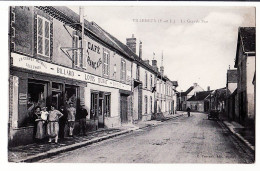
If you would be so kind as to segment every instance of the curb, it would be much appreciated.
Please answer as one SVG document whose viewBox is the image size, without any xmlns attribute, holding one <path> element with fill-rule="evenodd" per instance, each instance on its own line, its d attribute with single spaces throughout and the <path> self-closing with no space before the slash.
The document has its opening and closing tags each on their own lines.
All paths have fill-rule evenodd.
<svg viewBox="0 0 260 171">
<path fill-rule="evenodd" d="M 236 137 L 246 144 L 252 151 L 255 151 L 255 147 L 245 139 L 238 133 L 236 132 L 225 123 L 225 121 L 223 121 L 221 122 L 225 125 L 226 129 L 227 127 L 229 131 L 233 133 Z"/>
<path fill-rule="evenodd" d="M 30 156 L 27 157 L 23 159 L 21 159 L 9 161 L 10 162 L 20 163 L 24 162 L 35 162 L 45 158 L 50 157 L 56 155 L 60 153 L 71 151 L 76 149 L 82 147 L 99 142 L 104 140 L 118 136 L 132 132 L 136 130 L 143 129 L 148 127 L 152 125 L 147 124 L 149 125 L 147 125 L 143 127 L 135 128 L 119 132 L 106 136 L 96 138 L 90 139 L 92 140 L 85 141 L 78 143 L 62 147 L 45 152 Z M 166 121 L 169 120 L 177 118 L 181 116 L 183 116 L 183 114 L 179 114 L 181 115 L 166 118 Z M 162 124 L 163 120 L 159 123 Z M 156 126 L 158 125 L 154 125 L 152 126 Z"/>
<path fill-rule="evenodd" d="M 56 155 L 60 153 L 69 151 L 85 146 L 98 142 L 114 137 L 128 133 L 133 132 L 133 130 L 126 130 L 124 131 L 118 132 L 110 135 L 101 137 L 95 138 L 91 140 L 86 141 L 74 144 L 62 147 L 55 149 L 53 149 L 49 151 L 37 154 L 32 156 L 28 156 L 27 158 L 18 160 L 8 161 L 10 162 L 14 162 L 18 163 L 23 162 L 33 162 L 49 157 Z"/>
</svg>

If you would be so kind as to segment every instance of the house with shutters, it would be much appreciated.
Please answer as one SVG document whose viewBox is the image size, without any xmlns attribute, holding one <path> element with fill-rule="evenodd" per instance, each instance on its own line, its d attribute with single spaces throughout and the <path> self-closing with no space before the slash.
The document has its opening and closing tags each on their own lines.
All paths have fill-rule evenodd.
<svg viewBox="0 0 260 171">
<path fill-rule="evenodd" d="M 38 6 L 14 6 L 10 8 L 10 35 L 9 39 L 10 45 L 10 89 L 9 135 L 9 145 L 17 145 L 33 142 L 34 136 L 34 121 L 33 117 L 35 107 L 40 106 L 40 107 L 53 105 L 58 109 L 62 106 L 67 107 L 69 103 L 73 103 L 74 107 L 78 109 L 80 105 L 84 104 L 89 114 L 87 120 L 87 126 L 89 130 L 95 130 L 100 128 L 115 127 L 127 122 L 132 115 L 132 65 L 134 58 L 130 56 L 112 40 L 108 34 L 94 22 L 90 22 L 82 18 L 72 10 L 66 7 Z M 75 127 L 79 127 L 77 121 Z"/>
</svg>

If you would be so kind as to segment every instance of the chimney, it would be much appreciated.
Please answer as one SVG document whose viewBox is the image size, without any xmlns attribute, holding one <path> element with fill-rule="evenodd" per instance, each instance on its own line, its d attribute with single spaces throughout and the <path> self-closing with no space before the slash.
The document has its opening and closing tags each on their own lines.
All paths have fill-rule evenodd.
<svg viewBox="0 0 260 171">
<path fill-rule="evenodd" d="M 160 67 L 160 71 L 163 77 L 164 74 L 164 67 L 162 66 Z"/>
<path fill-rule="evenodd" d="M 126 44 L 135 54 L 136 52 L 136 38 L 134 38 L 134 34 L 132 34 L 132 38 L 126 38 Z"/>
<path fill-rule="evenodd" d="M 144 60 L 143 59 L 144 63 L 149 64 L 149 60 Z"/>
<path fill-rule="evenodd" d="M 207 91 L 210 91 L 210 86 L 208 86 L 207 89 Z"/>
<path fill-rule="evenodd" d="M 194 88 L 195 87 L 199 85 L 196 83 L 193 84 Z"/>
<path fill-rule="evenodd" d="M 152 62 L 152 67 L 156 70 L 158 71 L 157 62 L 157 60 L 153 59 Z"/>
<path fill-rule="evenodd" d="M 139 58 L 142 59 L 142 42 L 140 40 L 139 45 Z"/>
</svg>

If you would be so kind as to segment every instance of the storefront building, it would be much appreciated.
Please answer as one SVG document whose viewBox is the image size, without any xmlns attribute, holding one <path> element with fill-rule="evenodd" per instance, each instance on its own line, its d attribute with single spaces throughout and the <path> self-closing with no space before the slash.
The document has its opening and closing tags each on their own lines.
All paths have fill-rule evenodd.
<svg viewBox="0 0 260 171">
<path fill-rule="evenodd" d="M 88 111 L 88 129 L 92 130 L 104 127 L 116 127 L 128 122 L 132 113 L 132 77 L 131 73 L 133 59 L 120 49 L 116 47 L 113 41 L 109 41 L 105 31 L 94 23 L 85 22 L 83 42 L 82 40 L 79 17 L 76 13 L 65 7 L 22 7 L 10 7 L 10 84 L 9 137 L 9 145 L 16 145 L 29 143 L 33 141 L 35 124 L 33 117 L 35 106 L 41 106 L 39 107 L 54 105 L 58 109 L 62 106 L 66 107 L 72 102 L 77 110 L 83 103 Z M 77 122 L 75 131 L 77 131 Z"/>
</svg>

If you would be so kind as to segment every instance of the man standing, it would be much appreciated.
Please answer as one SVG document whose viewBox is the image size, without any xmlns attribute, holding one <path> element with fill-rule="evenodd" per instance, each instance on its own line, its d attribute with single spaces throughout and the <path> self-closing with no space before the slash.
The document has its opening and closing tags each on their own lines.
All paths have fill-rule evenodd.
<svg viewBox="0 0 260 171">
<path fill-rule="evenodd" d="M 69 136 L 73 137 L 73 133 L 75 121 L 76 110 L 73 106 L 73 105 L 72 101 L 69 105 L 71 106 L 67 109 L 68 115 L 68 119 L 67 117 L 69 129 Z"/>
<path fill-rule="evenodd" d="M 88 114 L 87 110 L 84 108 L 84 105 L 81 105 L 79 110 L 77 114 L 78 116 L 80 127 L 80 134 L 86 135 L 86 118 Z"/>
<path fill-rule="evenodd" d="M 188 117 L 190 117 L 190 110 L 191 110 L 188 106 L 187 111 Z"/>
<path fill-rule="evenodd" d="M 61 106 L 59 111 L 64 115 L 60 118 L 59 123 L 59 136 L 62 140 L 64 137 L 64 132 L 65 134 L 64 130 L 65 132 L 65 127 L 67 119 L 67 112 L 64 107 L 65 106 Z"/>
</svg>

